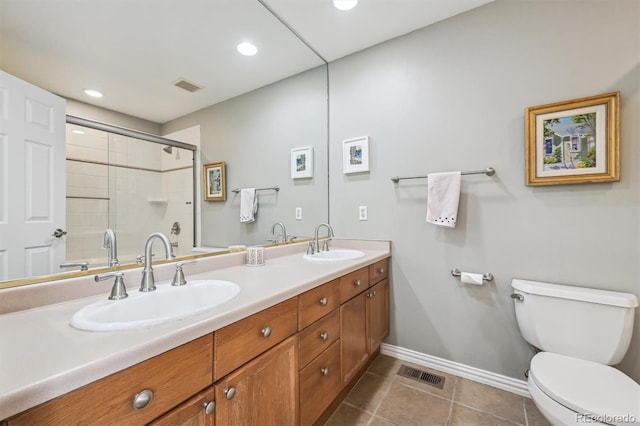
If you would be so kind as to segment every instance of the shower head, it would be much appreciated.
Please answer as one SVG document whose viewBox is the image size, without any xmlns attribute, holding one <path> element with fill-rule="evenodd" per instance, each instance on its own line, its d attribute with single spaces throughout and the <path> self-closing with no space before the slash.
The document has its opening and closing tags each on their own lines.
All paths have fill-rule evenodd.
<svg viewBox="0 0 640 426">
<path fill-rule="evenodd" d="M 173 147 L 169 145 L 168 145 L 163 148 L 163 151 L 170 154 L 172 153 L 172 149 Z"/>
</svg>

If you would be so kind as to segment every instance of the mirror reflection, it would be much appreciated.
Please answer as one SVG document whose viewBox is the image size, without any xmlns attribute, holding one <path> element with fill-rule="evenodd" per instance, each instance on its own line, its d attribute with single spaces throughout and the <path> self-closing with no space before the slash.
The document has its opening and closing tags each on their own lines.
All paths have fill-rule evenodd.
<svg viewBox="0 0 640 426">
<path fill-rule="evenodd" d="M 289 242 L 312 236 L 315 225 L 328 221 L 327 83 L 326 66 L 321 66 L 161 125 L 161 133 L 169 138 L 167 143 L 158 143 L 84 126 L 73 122 L 66 124 L 66 226 L 59 240 L 64 256 L 49 265 L 47 270 L 33 268 L 32 273 L 7 277 L 12 282 L 19 279 L 109 266 L 110 247 L 104 232 L 111 228 L 116 235 L 118 263 L 122 265 L 134 264 L 142 253 L 145 239 L 152 232 L 163 232 L 170 238 L 176 255 L 180 257 L 224 251 L 239 247 Z M 226 168 L 226 201 L 203 201 L 203 165 L 224 161 Z M 253 221 L 241 221 L 242 189 L 256 188 L 256 209 Z M 311 170 L 299 174 L 300 161 Z M 298 158 L 301 152 L 305 154 L 305 161 Z"/>
<path fill-rule="evenodd" d="M 79 125 L 66 123 L 66 206 L 67 216 L 65 269 L 76 269 L 86 261 L 89 267 L 107 266 L 110 254 L 116 246 L 117 260 L 120 264 L 132 264 L 141 253 L 141 242 L 152 232 L 162 232 L 169 236 L 176 255 L 191 255 L 194 239 L 194 155 L 193 151 L 168 144 L 164 145 Z M 105 236 L 106 229 L 112 230 L 116 238 Z M 116 266 L 112 258 L 111 266 Z"/>
</svg>

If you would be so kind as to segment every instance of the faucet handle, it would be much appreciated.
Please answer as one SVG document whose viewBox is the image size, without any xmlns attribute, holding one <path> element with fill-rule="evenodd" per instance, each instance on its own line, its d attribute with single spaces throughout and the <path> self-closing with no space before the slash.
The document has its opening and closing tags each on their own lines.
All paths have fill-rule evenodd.
<svg viewBox="0 0 640 426">
<path fill-rule="evenodd" d="M 309 241 L 306 254 L 308 255 L 312 255 L 315 254 L 314 251 L 314 243 L 313 241 Z"/>
<path fill-rule="evenodd" d="M 142 264 L 144 262 L 145 258 L 145 256 L 143 255 L 137 255 L 136 258 L 136 263 L 138 264 Z M 155 257 L 155 253 L 152 253 L 152 257 Z"/>
<path fill-rule="evenodd" d="M 330 242 L 331 238 L 326 238 L 328 239 L 324 240 L 322 251 L 329 251 L 329 240 Z"/>
<path fill-rule="evenodd" d="M 185 285 L 187 282 L 185 278 L 184 273 L 182 267 L 187 264 L 192 264 L 197 263 L 197 260 L 192 260 L 194 261 L 180 262 L 176 263 L 176 270 L 173 278 L 171 284 L 173 286 L 178 286 Z"/>
<path fill-rule="evenodd" d="M 121 271 L 117 271 L 108 273 L 95 275 L 93 279 L 97 282 L 106 280 L 110 278 L 115 277 L 115 281 L 110 294 L 108 298 L 110 300 L 119 300 L 128 297 L 124 280 L 124 273 Z"/>
</svg>

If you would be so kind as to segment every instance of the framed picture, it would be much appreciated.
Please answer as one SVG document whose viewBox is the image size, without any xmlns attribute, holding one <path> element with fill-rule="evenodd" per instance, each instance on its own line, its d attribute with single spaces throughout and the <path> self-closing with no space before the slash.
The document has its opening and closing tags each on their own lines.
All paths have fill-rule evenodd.
<svg viewBox="0 0 640 426">
<path fill-rule="evenodd" d="M 607 182 L 615 182 L 620 180 L 619 128 L 620 124 L 620 91 L 591 97 L 527 108 L 526 113 L 526 185 L 531 186 Z"/>
<path fill-rule="evenodd" d="M 203 185 L 204 191 L 204 201 L 226 201 L 226 187 L 225 166 L 225 162 L 218 162 L 204 165 Z"/>
<path fill-rule="evenodd" d="M 360 137 L 343 141 L 343 172 L 346 174 L 364 172 L 369 172 L 369 137 Z"/>
<path fill-rule="evenodd" d="M 300 148 L 295 148 L 291 150 L 291 178 L 295 179 L 300 178 L 308 178 L 313 177 L 313 147 L 302 147 Z"/>
</svg>

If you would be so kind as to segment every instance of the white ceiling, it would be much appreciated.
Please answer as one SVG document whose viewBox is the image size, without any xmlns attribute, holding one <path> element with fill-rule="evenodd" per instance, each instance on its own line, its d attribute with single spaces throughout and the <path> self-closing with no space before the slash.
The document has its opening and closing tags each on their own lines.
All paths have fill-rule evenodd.
<svg viewBox="0 0 640 426">
<path fill-rule="evenodd" d="M 361 0 L 354 10 L 345 12 L 335 9 L 330 0 L 262 0 L 265 5 L 256 0 L 61 0 L 0 0 L 0 69 L 60 95 L 156 122 L 162 123 L 312 68 L 363 49 L 481 5 L 492 0 Z M 251 40 L 260 50 L 255 57 L 243 57 L 235 51 L 236 44 L 245 40 Z M 193 93 L 174 87 L 172 83 L 180 77 L 203 86 L 203 90 Z M 98 101 L 83 94 L 85 88 L 96 88 L 106 95 Z M 269 8 L 323 58 L 320 58 L 274 17 Z"/>
</svg>

